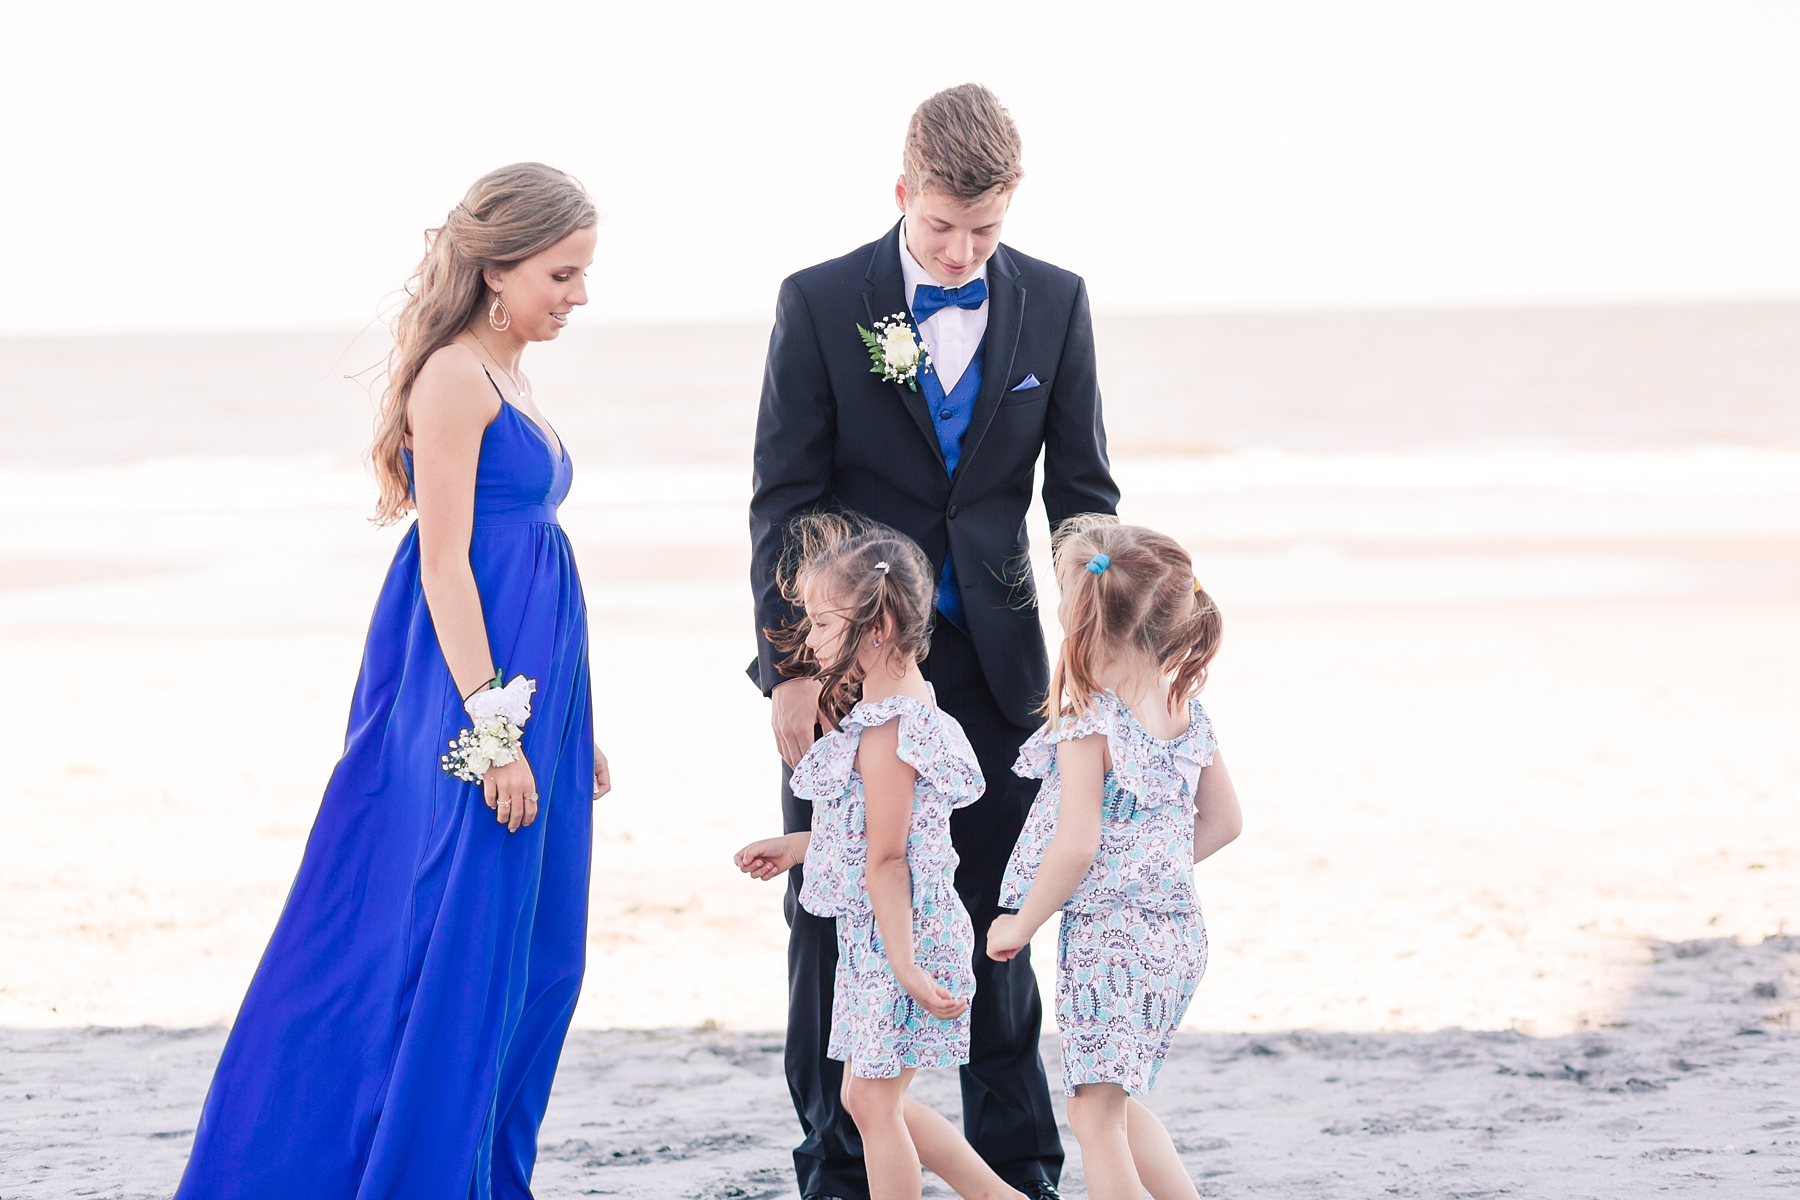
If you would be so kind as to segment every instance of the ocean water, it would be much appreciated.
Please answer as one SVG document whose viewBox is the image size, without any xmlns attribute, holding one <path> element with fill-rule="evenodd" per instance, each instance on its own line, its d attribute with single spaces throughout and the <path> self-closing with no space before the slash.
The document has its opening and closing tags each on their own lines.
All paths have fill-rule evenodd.
<svg viewBox="0 0 1800 1200">
<path fill-rule="evenodd" d="M 1625 309 L 1123 318 L 1097 324 L 1111 442 L 1128 518 L 1163 527 L 1187 541 L 1221 602 L 1258 606 L 1752 594 L 1800 586 L 1800 304 Z M 0 409 L 9 432 L 0 449 L 0 624 L 276 625 L 356 623 L 397 533 L 367 525 L 372 488 L 361 462 L 383 339 L 369 332 L 0 341 Z M 674 612 L 726 626 L 746 621 L 744 504 L 765 330 L 754 326 L 578 329 L 527 359 L 540 398 L 578 464 L 566 521 L 582 550 L 591 598 L 601 613 Z M 1033 518 L 1039 575 L 1049 576 L 1041 510 Z"/>
<path fill-rule="evenodd" d="M 1484 448 L 1626 450 L 1727 445 L 1800 449 L 1800 302 L 1717 306 L 1112 318 L 1096 322 L 1097 346 L 1113 452 L 1122 456 L 1212 453 L 1253 448 L 1329 453 Z M 379 329 L 217 337 L 0 339 L 0 414 L 7 421 L 0 462 L 70 465 L 203 455 L 360 454 L 372 411 L 366 388 L 386 348 Z M 534 349 L 525 365 L 547 410 L 584 462 L 742 462 L 753 425 L 767 326 L 752 325 L 583 329 L 580 318 L 557 343 Z"/>
<path fill-rule="evenodd" d="M 1697 308 L 1112 319 L 1096 328 L 1125 517 L 1164 528 L 1189 543 L 1204 581 L 1228 609 L 1770 594 L 1800 586 L 1800 304 Z M 0 404 L 10 435 L 0 446 L 0 628 L 358 629 L 398 532 L 367 523 L 372 487 L 361 460 L 383 340 L 368 332 L 0 341 Z M 744 504 L 765 329 L 721 327 L 576 330 L 528 360 L 540 398 L 579 466 L 565 521 L 577 541 L 596 618 L 676 617 L 722 631 L 748 629 Z M 1035 570 L 1053 597 L 1042 509 L 1033 514 Z"/>
</svg>

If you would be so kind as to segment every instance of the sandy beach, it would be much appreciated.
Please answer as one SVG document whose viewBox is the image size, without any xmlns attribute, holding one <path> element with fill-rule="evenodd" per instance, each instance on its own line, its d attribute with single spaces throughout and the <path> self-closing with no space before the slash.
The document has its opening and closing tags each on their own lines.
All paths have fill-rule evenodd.
<svg viewBox="0 0 1800 1200">
<path fill-rule="evenodd" d="M 1098 330 L 1124 515 L 1181 536 L 1227 616 L 1227 643 L 1205 697 L 1246 804 L 1246 836 L 1199 871 L 1213 960 L 1156 1100 L 1208 1196 L 1748 1194 L 1789 1185 L 1800 1165 L 1794 1079 L 1800 956 L 1800 304 L 1655 309 L 1114 319 Z M 0 455 L 0 650 L 29 686 L 0 695 L 0 718 L 43 744 L 42 760 L 0 804 L 0 1197 L 166 1195 L 178 1175 L 211 1064 L 286 892 L 342 732 L 368 610 L 399 531 L 369 526 L 370 485 L 358 462 L 368 400 L 340 377 L 373 363 L 380 345 L 338 333 L 203 338 L 0 341 L 1 404 L 15 433 Z M 784 990 L 779 893 L 735 873 L 728 854 L 778 820 L 766 706 L 748 682 L 747 449 L 764 330 L 744 327 L 575 333 L 527 364 L 578 470 L 564 520 L 576 544 L 594 624 L 597 719 L 618 787 L 597 809 L 588 975 L 545 1135 L 538 1195 L 791 1195 L 786 1152 L 798 1135 L 778 1069 Z M 713 720 L 703 765 L 658 791 L 642 784 L 704 712 Z M 207 722 L 210 750 L 196 761 L 161 744 L 155 723 L 172 713 Z M 925 1095 L 953 1112 L 954 1081 L 932 1079 Z"/>
<path fill-rule="evenodd" d="M 1791 1085 L 1800 1057 L 1790 999 L 1799 939 L 1788 937 L 1745 948 L 1726 938 L 1653 946 L 1630 1003 L 1601 1029 L 1551 1039 L 1511 1031 L 1183 1033 L 1152 1096 L 1203 1196 L 1269 1196 L 1302 1199 L 1375 1196 L 1635 1197 L 1650 1194 L 1744 1196 L 1789 1189 L 1800 1166 L 1800 1110 Z M 615 1196 L 755 1200 L 792 1194 L 788 1150 L 793 1140 L 777 1035 L 704 1030 L 578 1030 L 566 1047 L 546 1125 L 534 1189 L 540 1197 Z M 168 1196 L 181 1169 L 193 1120 L 225 1033 L 207 1029 L 48 1029 L 8 1032 L 0 1062 L 0 1146 L 9 1197 L 106 1196 L 134 1200 Z M 960 1105 L 953 1073 L 929 1072 L 915 1085 L 918 1096 L 953 1115 Z M 1065 1195 L 1083 1196 L 1079 1150 L 1065 1125 Z M 952 1194 L 928 1180 L 926 1196 Z"/>
</svg>

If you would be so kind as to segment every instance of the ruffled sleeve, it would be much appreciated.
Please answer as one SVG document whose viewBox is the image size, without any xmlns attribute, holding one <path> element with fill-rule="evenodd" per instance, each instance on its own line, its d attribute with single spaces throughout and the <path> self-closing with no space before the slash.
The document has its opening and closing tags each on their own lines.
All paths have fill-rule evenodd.
<svg viewBox="0 0 1800 1200">
<path fill-rule="evenodd" d="M 813 744 L 795 767 L 790 780 L 790 788 L 794 796 L 816 802 L 829 802 L 847 794 L 859 744 L 861 730 L 859 726 L 852 734 L 847 728 L 828 732 Z"/>
<path fill-rule="evenodd" d="M 1190 794 L 1197 790 L 1198 779 L 1201 771 L 1212 764 L 1217 747 L 1216 735 L 1209 718 L 1197 699 L 1190 702 L 1190 725 L 1176 752 L 1190 789 Z"/>
<path fill-rule="evenodd" d="M 1056 746 L 1059 742 L 1075 740 L 1096 734 L 1110 735 L 1114 724 L 1111 697 L 1094 696 L 1094 706 L 1078 716 L 1062 718 L 1058 724 L 1047 722 L 1022 745 L 1013 772 L 1021 777 L 1043 779 L 1049 777 L 1055 765 Z"/>
<path fill-rule="evenodd" d="M 812 802 L 811 842 L 808 848 L 799 903 L 808 912 L 821 917 L 849 916 L 862 901 L 864 855 L 860 842 L 864 820 L 856 791 L 850 784 L 858 741 L 837 729 L 816 740 L 793 770 L 789 783 L 794 795 Z"/>
<path fill-rule="evenodd" d="M 910 725 L 917 731 L 917 720 L 907 721 L 909 706 L 923 707 L 909 697 L 892 696 L 871 704 L 858 704 L 840 720 L 838 728 L 820 738 L 796 766 L 789 786 L 795 796 L 818 802 L 832 802 L 848 794 L 862 735 L 867 729 L 886 724 L 897 716 L 902 718 L 902 737 Z"/>
<path fill-rule="evenodd" d="M 1196 699 L 1190 702 L 1190 721 L 1185 731 L 1172 741 L 1153 738 L 1133 719 L 1119 723 L 1116 735 L 1108 740 L 1118 787 L 1134 796 L 1139 811 L 1173 804 L 1191 812 L 1201 771 L 1212 762 L 1215 745 L 1210 721 Z"/>
<path fill-rule="evenodd" d="M 1012 770 L 1017 776 L 1044 780 L 1026 818 L 1002 878 L 1000 906 L 1013 909 L 1022 906 L 1056 832 L 1061 796 L 1061 781 L 1056 769 L 1056 747 L 1061 743 L 1099 734 L 1110 736 L 1115 722 L 1112 697 L 1095 694 L 1092 706 L 1085 712 L 1045 724 L 1024 742 Z"/>
<path fill-rule="evenodd" d="M 985 793 L 985 783 L 977 758 L 960 724 L 947 713 L 912 701 L 900 710 L 898 757 L 914 768 L 923 782 L 955 808 L 961 808 L 973 803 Z"/>
</svg>

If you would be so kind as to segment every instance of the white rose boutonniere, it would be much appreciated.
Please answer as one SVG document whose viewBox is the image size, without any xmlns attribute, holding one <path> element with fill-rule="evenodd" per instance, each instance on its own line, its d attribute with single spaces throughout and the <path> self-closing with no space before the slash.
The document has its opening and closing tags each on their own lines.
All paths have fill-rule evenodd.
<svg viewBox="0 0 1800 1200">
<path fill-rule="evenodd" d="M 897 313 L 885 319 L 875 321 L 873 331 L 858 325 L 857 329 L 872 358 L 871 373 L 879 374 L 884 381 L 905 383 L 913 392 L 918 390 L 917 376 L 920 371 L 930 369 L 929 359 L 905 313 Z"/>
</svg>

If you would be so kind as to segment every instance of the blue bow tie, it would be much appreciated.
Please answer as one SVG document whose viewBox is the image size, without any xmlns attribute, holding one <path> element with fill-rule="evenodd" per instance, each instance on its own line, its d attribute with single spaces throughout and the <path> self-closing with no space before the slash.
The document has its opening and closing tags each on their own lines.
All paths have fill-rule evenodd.
<svg viewBox="0 0 1800 1200">
<path fill-rule="evenodd" d="M 952 307 L 972 310 L 977 308 L 988 299 L 988 290 L 985 280 L 978 278 L 965 285 L 948 289 L 933 285 L 923 284 L 916 286 L 912 306 L 915 319 L 921 325 L 941 309 Z"/>
</svg>

